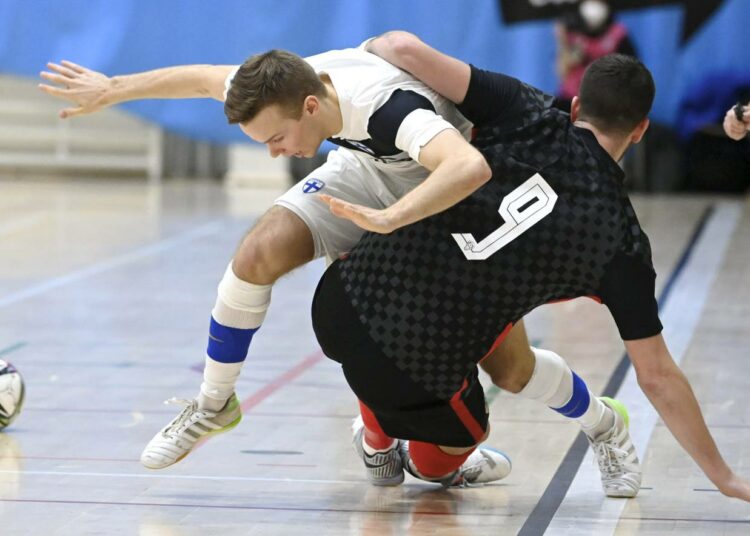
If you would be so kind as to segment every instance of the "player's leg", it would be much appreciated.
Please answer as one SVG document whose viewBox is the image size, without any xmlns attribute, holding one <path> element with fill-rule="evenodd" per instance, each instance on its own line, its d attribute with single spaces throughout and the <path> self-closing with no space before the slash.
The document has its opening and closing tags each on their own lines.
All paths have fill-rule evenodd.
<svg viewBox="0 0 750 536">
<path fill-rule="evenodd" d="M 483 447 L 473 455 L 476 446 L 487 434 L 487 413 L 482 389 L 475 372 L 450 400 L 442 400 L 410 377 L 409 371 L 400 370 L 381 350 L 360 320 L 347 295 L 339 271 L 339 263 L 334 263 L 322 278 L 313 301 L 313 326 L 322 348 L 329 357 L 341 363 L 348 383 L 360 400 L 361 416 L 354 425 L 354 446 L 365 465 L 370 481 L 376 485 L 394 485 L 404 480 L 398 453 L 410 472 L 421 478 L 446 484 L 498 480 L 510 472 L 510 462 L 503 454 Z M 397 438 L 411 438 L 416 452 L 412 460 L 408 442 L 397 442 Z"/>
<path fill-rule="evenodd" d="M 551 351 L 529 347 L 523 322 L 515 325 L 506 338 L 481 364 L 496 385 L 518 396 L 543 403 L 564 416 L 574 419 L 580 424 L 598 458 L 604 490 L 608 496 L 621 497 L 634 497 L 640 488 L 641 470 L 635 449 L 629 436 L 627 411 L 623 405 L 612 399 L 595 397 L 589 390 L 583 379 L 570 369 L 562 357 Z"/>
<path fill-rule="evenodd" d="M 510 474 L 512 467 L 509 457 L 505 453 L 481 443 L 489 436 L 488 410 L 476 367 L 465 379 L 461 387 L 450 400 L 438 400 L 433 397 L 433 403 L 429 405 L 422 403 L 421 409 L 413 410 L 408 406 L 400 408 L 398 414 L 392 417 L 384 416 L 385 419 L 410 421 L 410 440 L 401 442 L 401 452 L 405 470 L 419 479 L 440 483 L 444 486 L 462 486 L 482 484 L 503 479 Z M 386 431 L 392 426 L 386 421 Z"/>
<path fill-rule="evenodd" d="M 143 451 L 141 461 L 147 468 L 160 469 L 177 462 L 189 453 L 201 437 L 227 431 L 237 425 L 241 418 L 240 405 L 234 390 L 252 338 L 264 319 L 270 300 L 272 283 L 279 277 L 313 258 L 313 239 L 309 229 L 301 219 L 289 210 L 276 206 L 268 211 L 245 237 L 219 285 L 217 299 L 211 315 L 209 338 L 204 370 L 204 378 L 197 400 L 173 400 L 186 405 L 183 411 L 171 422 L 156 434 Z"/>
<path fill-rule="evenodd" d="M 264 320 L 271 297 L 271 288 L 276 279 L 315 257 L 334 256 L 355 244 L 363 232 L 352 223 L 333 216 L 325 204 L 317 199 L 316 192 L 322 190 L 347 200 L 372 204 L 361 184 L 367 178 L 355 160 L 340 155 L 333 151 L 326 163 L 279 198 L 276 203 L 258 222 L 242 241 L 219 286 L 217 299 L 212 312 L 204 372 L 204 378 L 197 401 L 184 401 L 186 407 L 180 415 L 157 434 L 143 452 L 141 459 L 145 466 L 156 469 L 168 466 L 184 457 L 202 436 L 228 430 L 238 423 L 241 417 L 240 405 L 234 390 L 252 339 Z"/>
<path fill-rule="evenodd" d="M 373 349 L 377 353 L 352 307 L 339 275 L 338 262 L 334 262 L 325 272 L 318 285 L 313 299 L 312 310 L 313 327 L 320 345 L 326 355 L 341 364 L 350 356 L 358 356 L 365 362 L 373 355 Z M 399 441 L 382 430 L 374 413 L 365 403 L 360 401 L 359 408 L 360 414 L 352 424 L 353 444 L 356 453 L 363 461 L 368 479 L 374 486 L 391 486 L 400 484 L 404 478 L 402 463 L 398 447 Z M 379 378 L 370 378 L 372 385 L 380 384 Z"/>
</svg>

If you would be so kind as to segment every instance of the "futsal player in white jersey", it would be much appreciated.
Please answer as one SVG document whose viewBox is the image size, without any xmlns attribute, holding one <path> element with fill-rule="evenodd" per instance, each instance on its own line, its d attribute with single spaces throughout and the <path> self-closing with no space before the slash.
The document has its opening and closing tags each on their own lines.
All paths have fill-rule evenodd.
<svg viewBox="0 0 750 536">
<path fill-rule="evenodd" d="M 211 97 L 224 102 L 229 123 L 236 123 L 252 139 L 267 145 L 272 156 L 312 157 L 325 138 L 341 147 L 330 153 L 327 162 L 280 197 L 245 236 L 218 286 L 218 297 L 212 312 L 203 383 L 196 399 L 188 401 L 182 412 L 152 438 L 140 458 L 145 467 L 159 469 L 173 464 L 188 454 L 200 437 L 232 429 L 241 419 L 240 403 L 233 391 L 252 338 L 266 316 L 273 283 L 282 275 L 321 255 L 333 259 L 352 248 L 364 232 L 352 222 L 334 216 L 316 194 L 323 193 L 361 205 L 384 210 L 378 224 L 384 229 L 399 227 L 425 217 L 425 200 L 431 213 L 447 208 L 473 192 L 489 179 L 491 172 L 482 155 L 467 142 L 471 124 L 448 102 L 428 87 L 383 60 L 358 48 L 325 53 L 305 59 L 283 51 L 272 51 L 251 57 L 241 66 L 180 66 L 112 78 L 70 62 L 48 65 L 50 71 L 40 75 L 51 84 L 39 85 L 44 92 L 75 103 L 59 113 L 64 118 L 94 112 L 110 105 L 134 99 Z M 506 459 L 490 450 L 467 461 L 468 465 L 509 466 Z M 413 190 L 420 190 L 419 202 L 414 202 Z"/>
</svg>

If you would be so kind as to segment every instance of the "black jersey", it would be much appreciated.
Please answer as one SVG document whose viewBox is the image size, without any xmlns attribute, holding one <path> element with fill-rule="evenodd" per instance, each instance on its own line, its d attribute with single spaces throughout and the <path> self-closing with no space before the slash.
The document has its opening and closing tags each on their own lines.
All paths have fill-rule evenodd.
<svg viewBox="0 0 750 536">
<path fill-rule="evenodd" d="M 637 339 L 661 332 L 654 292 L 655 277 L 648 238 L 640 226 L 623 185 L 624 173 L 599 144 L 591 131 L 573 126 L 568 115 L 552 107 L 552 97 L 513 78 L 472 68 L 471 83 L 465 100 L 459 109 L 478 129 L 474 144 L 484 154 L 493 171 L 492 179 L 469 197 L 448 210 L 387 235 L 368 233 L 341 264 L 341 276 L 347 293 L 363 324 L 388 357 L 415 381 L 444 398 L 458 391 L 464 378 L 490 348 L 501 332 L 534 308 L 552 301 L 591 296 L 608 306 L 624 339 Z"/>
</svg>

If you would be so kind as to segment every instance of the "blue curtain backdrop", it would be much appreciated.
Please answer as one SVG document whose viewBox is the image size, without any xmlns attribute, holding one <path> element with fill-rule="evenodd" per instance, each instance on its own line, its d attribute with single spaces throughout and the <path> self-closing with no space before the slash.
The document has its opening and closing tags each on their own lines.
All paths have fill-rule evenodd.
<svg viewBox="0 0 750 536">
<path fill-rule="evenodd" d="M 436 47 L 485 68 L 505 72 L 553 93 L 558 85 L 554 72 L 555 45 L 550 21 L 503 25 L 497 0 L 214 0 L 0 0 L 0 71 L 36 77 L 47 61 L 67 59 L 109 74 L 127 73 L 170 65 L 190 63 L 239 63 L 252 54 L 272 48 L 285 48 L 304 56 L 356 45 L 368 37 L 394 28 L 412 31 Z M 686 45 L 680 45 L 683 9 L 678 5 L 623 12 L 618 18 L 628 26 L 643 61 L 652 70 L 658 86 L 652 118 L 673 126 L 684 134 L 714 120 L 734 97 L 732 90 L 740 84 L 750 85 L 750 42 L 747 31 L 750 14 L 750 0 L 728 0 Z M 205 140 L 222 142 L 244 140 L 237 128 L 226 125 L 219 102 L 197 101 L 150 101 L 126 104 L 126 108 L 175 132 Z"/>
</svg>

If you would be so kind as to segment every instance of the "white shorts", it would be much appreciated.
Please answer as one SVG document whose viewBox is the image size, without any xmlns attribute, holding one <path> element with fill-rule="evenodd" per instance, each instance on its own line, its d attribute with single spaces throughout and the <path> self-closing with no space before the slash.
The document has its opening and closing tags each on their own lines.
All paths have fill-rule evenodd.
<svg viewBox="0 0 750 536">
<path fill-rule="evenodd" d="M 423 180 L 430 173 L 424 168 L 417 168 L 412 161 L 406 167 L 399 164 L 380 164 L 367 157 L 361 157 L 349 150 L 340 148 L 330 152 L 326 162 L 299 182 L 275 201 L 276 205 L 289 209 L 302 219 L 311 231 L 314 241 L 316 258 L 325 256 L 332 260 L 349 251 L 360 239 L 365 231 L 348 220 L 334 216 L 326 204 L 317 197 L 316 193 L 324 193 L 340 199 L 373 208 L 386 208 Z"/>
</svg>

